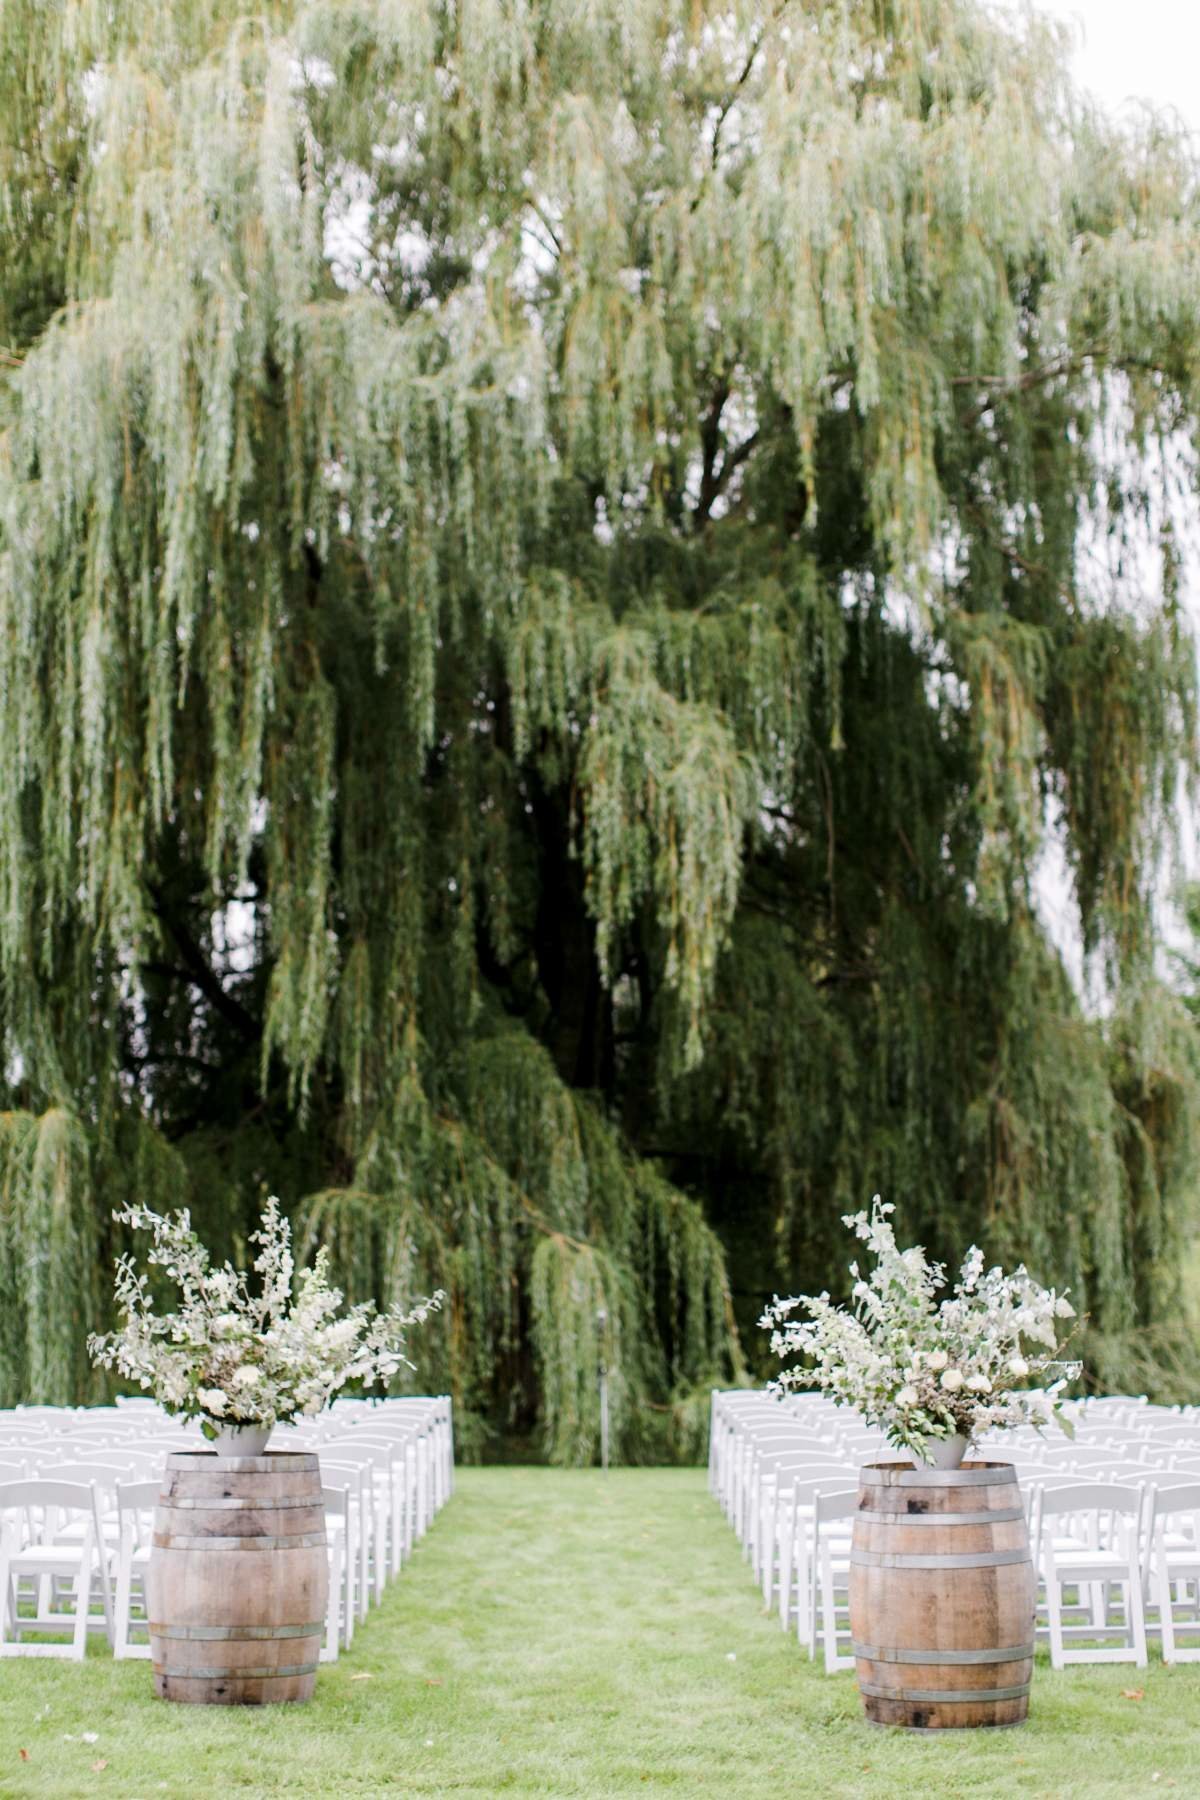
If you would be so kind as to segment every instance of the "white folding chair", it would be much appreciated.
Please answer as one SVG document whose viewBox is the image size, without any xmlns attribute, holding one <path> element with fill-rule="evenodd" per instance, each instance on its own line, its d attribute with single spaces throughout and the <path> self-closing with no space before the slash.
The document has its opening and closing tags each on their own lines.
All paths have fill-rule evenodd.
<svg viewBox="0 0 1200 1800">
<path fill-rule="evenodd" d="M 375 1453 L 365 1458 L 360 1451 L 357 1455 L 339 1445 L 320 1452 L 320 1464 L 323 1482 L 337 1487 L 345 1480 L 350 1489 L 354 1526 L 356 1566 L 350 1573 L 355 1590 L 356 1611 L 359 1622 L 365 1622 L 372 1593 L 373 1544 L 378 1533 L 382 1501 L 375 1484 Z"/>
<path fill-rule="evenodd" d="M 372 1422 L 359 1427 L 348 1441 L 356 1447 L 378 1451 L 386 1461 L 388 1505 L 387 1518 L 386 1574 L 392 1579 L 399 1575 L 404 1557 L 411 1552 L 416 1535 L 416 1522 L 422 1511 L 419 1488 L 422 1470 L 420 1437 L 414 1429 Z M 430 1472 L 431 1459 L 426 1458 L 425 1472 Z"/>
<path fill-rule="evenodd" d="M 856 1487 L 815 1494 L 813 1502 L 813 1517 L 820 1601 L 820 1628 L 825 1674 L 855 1667 L 854 1654 L 838 1650 L 839 1635 L 849 1636 L 849 1593 L 850 1541 L 845 1532 L 833 1529 L 853 1519 L 858 1509 L 858 1492 Z"/>
<path fill-rule="evenodd" d="M 354 1597 L 353 1570 L 355 1565 L 354 1510 L 349 1483 L 341 1485 L 323 1485 L 322 1494 L 325 1510 L 329 1565 L 329 1595 L 324 1639 L 319 1658 L 324 1662 L 337 1661 L 340 1648 L 350 1649 L 354 1627 Z"/>
<path fill-rule="evenodd" d="M 779 1566 L 779 1616 L 782 1629 L 790 1629 L 794 1608 L 797 1636 L 810 1657 L 815 1655 L 816 1637 L 818 1571 L 816 1541 L 815 1504 L 816 1495 L 846 1491 L 853 1481 L 853 1473 L 843 1465 L 812 1468 L 802 1477 L 791 1478 L 781 1506 Z M 837 1533 L 832 1525 L 826 1526 L 826 1536 L 840 1535 L 848 1545 L 850 1534 L 848 1527 Z"/>
<path fill-rule="evenodd" d="M 1127 1485 L 1088 1481 L 1044 1489 L 1039 1498 L 1041 1571 L 1044 1582 L 1052 1666 L 1059 1670 L 1068 1663 L 1131 1662 L 1143 1668 L 1147 1660 L 1139 1538 L 1143 1499 L 1141 1490 Z M 1080 1594 L 1078 1609 L 1084 1610 L 1083 1591 L 1091 1589 L 1090 1619 L 1074 1624 L 1064 1623 L 1064 1590 L 1073 1588 Z M 1116 1634 L 1130 1641 L 1117 1646 L 1092 1643 L 1067 1649 L 1065 1638 L 1110 1638 Z M 1070 1519 L 1074 1528 L 1069 1536 L 1046 1530 L 1046 1519 Z M 1121 1595 L 1122 1617 L 1114 1621 L 1112 1599 L 1114 1589 Z"/>
<path fill-rule="evenodd" d="M 114 1610 L 113 1654 L 115 1659 L 149 1659 L 151 1652 L 149 1642 L 132 1641 L 131 1632 L 149 1630 L 146 1578 L 151 1555 L 154 1511 L 159 1495 L 159 1483 L 155 1481 L 118 1481 L 116 1489 L 116 1509 L 118 1521 L 118 1542 Z"/>
<path fill-rule="evenodd" d="M 795 1554 L 796 1534 L 809 1501 L 798 1498 L 800 1491 L 816 1492 L 816 1485 L 843 1487 L 855 1478 L 852 1468 L 827 1450 L 823 1455 L 779 1458 L 764 1482 L 760 1502 L 762 1519 L 757 1550 L 757 1570 L 765 1606 L 770 1607 L 778 1590 L 788 1583 Z M 787 1602 L 780 1602 L 786 1627 Z"/>
<path fill-rule="evenodd" d="M 95 1488 L 80 1483 L 31 1479 L 0 1485 L 0 1656 L 63 1657 L 82 1660 L 90 1627 L 111 1631 L 111 1600 Z M 104 1616 L 93 1622 L 90 1612 L 93 1578 L 99 1574 Z M 83 1527 L 77 1541 L 63 1541 L 59 1534 L 77 1522 Z M 51 1643 L 26 1641 L 26 1634 L 55 1637 Z M 75 1604 L 67 1611 L 55 1604 L 71 1596 Z"/>
<path fill-rule="evenodd" d="M 1193 1639 L 1200 1631 L 1200 1483 L 1191 1482 L 1153 1488 L 1150 1497 L 1150 1589 L 1158 1610 L 1163 1660 L 1167 1664 L 1200 1661 L 1200 1643 L 1180 1645 L 1177 1634 L 1184 1632 Z M 1176 1619 L 1178 1606 L 1190 1606 L 1191 1619 Z M 1192 1592 L 1190 1602 L 1185 1598 L 1184 1591 L 1190 1585 Z"/>
</svg>

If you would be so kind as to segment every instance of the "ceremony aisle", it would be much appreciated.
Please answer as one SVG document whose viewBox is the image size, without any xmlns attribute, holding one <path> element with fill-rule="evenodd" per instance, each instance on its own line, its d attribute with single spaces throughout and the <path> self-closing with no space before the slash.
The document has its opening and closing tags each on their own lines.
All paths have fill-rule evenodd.
<svg viewBox="0 0 1200 1800">
<path fill-rule="evenodd" d="M 865 1727 L 852 1675 L 825 1678 L 762 1608 L 761 1596 L 700 1470 L 558 1472 L 537 1468 L 460 1469 L 456 1494 L 346 1655 L 321 1671 L 311 1706 L 265 1710 L 171 1707 L 152 1698 L 149 1666 L 93 1652 L 83 1664 L 12 1660 L 0 1665 L 0 1796 L 240 1797 L 245 1796 L 706 1796 L 751 1800 L 802 1791 L 823 1800 L 1025 1795 L 1057 1800 L 1115 1800 L 1172 1789 L 1193 1794 L 1200 1760 L 1200 1668 L 1081 1667 L 1055 1676 L 1039 1657 L 1030 1724 L 1020 1731 L 911 1738 Z"/>
</svg>

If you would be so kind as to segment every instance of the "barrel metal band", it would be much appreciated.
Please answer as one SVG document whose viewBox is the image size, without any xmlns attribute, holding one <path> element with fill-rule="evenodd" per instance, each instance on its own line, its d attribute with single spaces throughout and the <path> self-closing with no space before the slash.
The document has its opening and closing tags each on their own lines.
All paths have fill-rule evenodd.
<svg viewBox="0 0 1200 1800">
<path fill-rule="evenodd" d="M 206 1472 L 211 1469 L 236 1473 L 295 1473 L 316 1470 L 319 1466 L 319 1457 L 311 1452 L 267 1452 L 255 1457 L 220 1457 L 214 1451 L 169 1452 L 166 1459 L 166 1469 L 175 1471 Z"/>
<path fill-rule="evenodd" d="M 203 1641 L 266 1641 L 322 1635 L 325 1628 L 323 1620 L 304 1624 L 265 1626 L 243 1625 L 239 1626 L 167 1625 L 150 1622 L 148 1628 L 151 1635 L 170 1640 Z"/>
<path fill-rule="evenodd" d="M 862 1682 L 858 1683 L 860 1693 L 866 1696 L 904 1703 L 929 1704 L 968 1704 L 983 1701 L 993 1702 L 1023 1698 L 1030 1693 L 1031 1683 L 1027 1681 L 1018 1685 L 985 1689 L 970 1689 L 938 1690 L 891 1688 L 882 1685 Z"/>
<path fill-rule="evenodd" d="M 156 1673 L 166 1679 L 197 1679 L 212 1680 L 223 1679 L 234 1680 L 287 1678 L 314 1673 L 318 1667 L 317 1661 L 304 1664 L 254 1667 L 209 1666 L 175 1667 L 166 1666 L 156 1667 Z"/>
<path fill-rule="evenodd" d="M 325 1547 L 327 1542 L 325 1531 L 284 1536 L 274 1535 L 252 1536 L 194 1536 L 154 1532 L 153 1546 L 167 1550 L 191 1550 L 251 1552 Z"/>
<path fill-rule="evenodd" d="M 855 1641 L 852 1646 L 853 1654 L 860 1659 L 889 1664 L 948 1665 L 977 1665 L 1012 1662 L 1030 1659 L 1034 1656 L 1034 1646 L 1032 1642 L 1023 1645 L 995 1648 L 944 1650 L 932 1650 L 885 1648 Z"/>
<path fill-rule="evenodd" d="M 1019 1549 L 999 1551 L 952 1553 L 929 1555 L 852 1550 L 850 1560 L 855 1566 L 900 1569 L 961 1569 L 995 1567 L 1031 1562 L 1030 1550 L 1028 1546 Z"/>
<path fill-rule="evenodd" d="M 952 1526 L 979 1526 L 1025 1520 L 1024 1507 L 1017 1507 L 972 1512 L 918 1513 L 861 1511 L 854 1516 L 865 1524 L 904 1528 L 911 1526 L 927 1527 L 943 1525 Z"/>
<path fill-rule="evenodd" d="M 885 1464 L 867 1465 L 859 1471 L 861 1485 L 871 1487 L 921 1487 L 991 1485 L 1016 1485 L 1014 1465 L 1001 1463 L 971 1464 L 955 1470 L 918 1469 L 908 1464 Z"/>
<path fill-rule="evenodd" d="M 291 1510 L 307 1508 L 319 1510 L 323 1504 L 320 1496 L 305 1495 L 276 1498 L 224 1496 L 210 1498 L 166 1496 L 160 1498 L 159 1505 L 173 1510 L 258 1511 Z"/>
</svg>

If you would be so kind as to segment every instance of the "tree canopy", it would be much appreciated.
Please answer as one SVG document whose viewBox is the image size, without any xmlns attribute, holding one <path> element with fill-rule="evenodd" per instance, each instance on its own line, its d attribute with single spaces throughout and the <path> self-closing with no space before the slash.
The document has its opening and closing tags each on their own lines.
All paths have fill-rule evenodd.
<svg viewBox="0 0 1200 1800">
<path fill-rule="evenodd" d="M 1098 1378 L 1139 1367 L 1175 1316 L 1198 1073 L 1191 1020 L 1154 979 L 1153 884 L 1195 744 L 1194 651 L 1180 607 L 1174 519 L 1192 489 L 1200 371 L 1200 261 L 1195 170 L 1183 140 L 1152 117 L 1118 131 L 1070 89 L 1058 28 L 963 0 L 121 0 L 6 0 L 0 22 L 0 1014 L 8 1107 L 0 1125 L 0 1395 L 86 1393 L 82 1335 L 103 1318 L 114 1202 L 186 1203 L 218 1252 L 237 1248 L 266 1188 L 280 1193 L 356 1299 L 446 1287 L 452 1302 L 419 1376 L 453 1391 L 469 1432 L 536 1430 L 558 1461 L 593 1454 L 597 1355 L 608 1358 L 621 1454 L 686 1450 L 704 1383 L 736 1377 L 760 1303 L 775 1288 L 839 1279 L 839 1214 L 883 1189 L 907 1233 L 950 1255 L 972 1238 L 1075 1292 Z M 1034 903 L 1037 864 L 1052 826 L 1065 846 L 1083 943 L 1113 996 L 1102 1021 L 1084 1016 Z"/>
</svg>

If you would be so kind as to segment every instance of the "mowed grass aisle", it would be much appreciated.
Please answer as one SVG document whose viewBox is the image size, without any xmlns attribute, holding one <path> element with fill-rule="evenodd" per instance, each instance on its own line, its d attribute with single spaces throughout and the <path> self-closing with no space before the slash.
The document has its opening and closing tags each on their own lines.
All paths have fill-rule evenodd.
<svg viewBox="0 0 1200 1800">
<path fill-rule="evenodd" d="M 149 1666 L 94 1655 L 83 1665 L 13 1660 L 0 1663 L 0 1794 L 74 1796 L 308 1795 L 772 1796 L 792 1792 L 888 1800 L 903 1796 L 1115 1796 L 1200 1791 L 1200 1668 L 1082 1668 L 1058 1677 L 1039 1669 L 1032 1722 L 1025 1730 L 934 1739 L 874 1731 L 860 1722 L 852 1677 L 823 1678 L 767 1617 L 734 1540 L 697 1471 L 560 1472 L 526 1468 L 461 1471 L 458 1492 L 347 1657 L 320 1672 L 317 1699 L 308 1708 L 260 1710 L 188 1709 L 152 1699 Z"/>
</svg>

